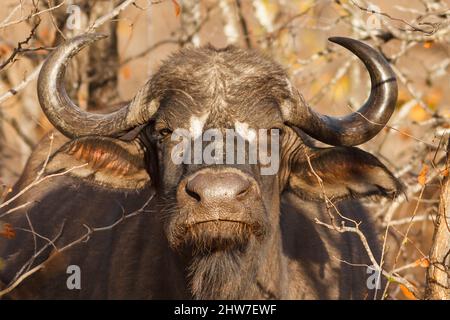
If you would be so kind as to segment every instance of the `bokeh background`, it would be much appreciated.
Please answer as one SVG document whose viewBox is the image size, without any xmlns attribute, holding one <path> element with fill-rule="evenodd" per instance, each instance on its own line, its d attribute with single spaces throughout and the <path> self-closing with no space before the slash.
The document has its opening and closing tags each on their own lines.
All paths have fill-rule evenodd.
<svg viewBox="0 0 450 320">
<path fill-rule="evenodd" d="M 69 94 L 81 107 L 99 111 L 128 101 L 157 69 L 162 60 L 181 47 L 211 44 L 216 47 L 231 45 L 263 51 L 287 69 L 293 82 L 311 105 L 321 112 L 331 115 L 344 115 L 364 102 L 370 89 L 370 81 L 362 64 L 346 50 L 326 41 L 330 36 L 346 36 L 365 41 L 381 51 L 391 63 L 398 77 L 399 97 L 396 111 L 387 128 L 374 139 L 360 147 L 380 158 L 406 186 L 405 195 L 394 202 L 365 200 L 379 225 L 381 239 L 384 243 L 385 260 L 390 271 L 408 281 L 416 290 L 411 290 L 400 284 L 391 281 L 384 290 L 386 299 L 421 299 L 425 289 L 425 278 L 442 180 L 447 175 L 444 149 L 450 126 L 450 0 L 444 0 L 354 0 L 200 0 L 131 1 L 71 0 L 2 0 L 0 14 L 0 200 L 5 197 L 19 176 L 31 151 L 45 133 L 53 129 L 40 110 L 36 92 L 36 79 L 41 64 L 50 51 L 65 39 L 94 28 L 110 37 L 83 51 L 70 67 L 66 83 Z M 118 15 L 111 14 L 118 8 L 122 9 Z"/>
</svg>

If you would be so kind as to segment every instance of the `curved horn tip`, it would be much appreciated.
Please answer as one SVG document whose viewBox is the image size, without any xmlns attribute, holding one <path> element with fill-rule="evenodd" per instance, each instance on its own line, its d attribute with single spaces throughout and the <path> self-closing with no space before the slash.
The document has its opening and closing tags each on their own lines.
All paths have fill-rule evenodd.
<svg viewBox="0 0 450 320">
<path fill-rule="evenodd" d="M 397 86 L 396 77 L 394 72 L 385 58 L 380 52 L 368 45 L 358 40 L 344 37 L 330 37 L 328 40 L 341 46 L 347 49 L 357 56 L 364 64 L 369 73 L 372 85 L 370 95 L 368 99 L 357 111 L 343 117 L 335 117 L 325 116 L 312 110 L 307 104 L 302 101 L 299 105 L 303 105 L 307 112 L 297 110 L 297 114 L 289 114 L 285 117 L 294 125 L 297 126 L 313 137 L 320 141 L 333 145 L 348 146 L 352 146 L 364 143 L 372 138 L 385 126 L 395 109 L 397 97 Z"/>
<path fill-rule="evenodd" d="M 63 59 L 63 65 L 66 66 L 69 61 L 69 59 L 76 55 L 80 51 L 87 46 L 91 44 L 96 41 L 103 39 L 108 36 L 104 34 L 94 33 L 86 33 L 74 37 L 70 39 L 68 39 L 51 54 L 57 56 Z M 45 65 L 49 64 L 49 59 L 46 60 Z"/>
<path fill-rule="evenodd" d="M 334 37 L 330 37 L 329 36 L 328 41 L 335 43 L 340 44 L 344 42 L 348 42 L 349 40 L 352 41 L 358 41 L 351 38 L 345 37 L 336 36 Z"/>
<path fill-rule="evenodd" d="M 355 39 L 344 37 L 329 37 L 328 40 L 341 46 L 347 49 L 360 58 L 360 59 L 366 66 L 370 72 L 374 72 L 382 74 L 377 82 L 384 80 L 388 80 L 392 82 L 396 82 L 396 78 L 395 74 L 385 56 L 380 52 L 374 48 L 367 44 L 361 41 Z M 370 67 L 370 60 L 377 64 Z"/>
<path fill-rule="evenodd" d="M 351 49 L 355 47 L 355 46 L 359 48 L 364 47 L 371 50 L 375 50 L 373 48 L 361 41 L 354 39 L 346 37 L 332 37 L 328 38 L 328 42 L 329 41 L 337 44 L 352 51 L 354 51 Z"/>
</svg>

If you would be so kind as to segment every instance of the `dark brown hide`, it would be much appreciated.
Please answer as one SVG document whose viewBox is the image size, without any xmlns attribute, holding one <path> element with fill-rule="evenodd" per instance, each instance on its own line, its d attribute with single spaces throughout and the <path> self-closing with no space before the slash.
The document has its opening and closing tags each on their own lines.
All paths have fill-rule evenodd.
<svg viewBox="0 0 450 320">
<path fill-rule="evenodd" d="M 165 61 L 146 86 L 145 100 L 149 105 L 144 114 L 157 110 L 146 123 L 136 122 L 133 131 L 123 138 L 90 135 L 69 140 L 57 134 L 45 175 L 70 171 L 65 175 L 49 179 L 27 193 L 8 208 L 30 202 L 28 206 L 2 219 L 11 223 L 18 233 L 16 239 L 0 242 L 0 256 L 5 262 L 5 268 L 0 271 L 0 281 L 9 284 L 23 265 L 33 254 L 35 240 L 38 249 L 49 242 L 43 238 L 32 238 L 26 212 L 37 233 L 55 241 L 56 248 L 61 248 L 82 236 L 91 227 L 107 227 L 125 215 L 138 209 L 151 197 L 145 209 L 114 227 L 100 230 L 63 253 L 57 253 L 51 244 L 32 261 L 31 267 L 52 257 L 45 267 L 24 281 L 9 297 L 20 298 L 146 298 L 245 299 L 327 299 L 372 298 L 375 291 L 367 288 L 367 268 L 346 264 L 363 265 L 371 264 L 357 237 L 351 234 L 340 234 L 316 225 L 315 218 L 328 222 L 329 217 L 323 201 L 325 196 L 340 203 L 342 214 L 361 223 L 375 254 L 379 255 L 375 228 L 362 205 L 353 199 L 369 196 L 395 196 L 401 189 L 401 185 L 377 158 L 357 148 L 343 147 L 318 148 L 309 143 L 302 130 L 286 125 L 280 108 L 285 102 L 300 103 L 297 92 L 290 85 L 285 71 L 271 60 L 257 53 L 230 47 L 223 49 L 207 47 L 182 50 Z M 275 175 L 261 175 L 261 164 L 224 165 L 175 164 L 170 156 L 176 142 L 170 140 L 171 133 L 178 128 L 190 130 L 193 120 L 202 119 L 202 131 L 212 128 L 224 131 L 243 123 L 254 129 L 280 129 L 280 168 Z M 48 138 L 37 147 L 12 194 L 16 193 L 32 181 L 44 163 L 49 145 Z M 70 265 L 79 265 L 82 273 L 82 290 L 68 290 L 66 269 Z M 77 130 L 64 124 L 63 132 Z M 228 185 L 232 196 L 224 191 Z"/>
</svg>

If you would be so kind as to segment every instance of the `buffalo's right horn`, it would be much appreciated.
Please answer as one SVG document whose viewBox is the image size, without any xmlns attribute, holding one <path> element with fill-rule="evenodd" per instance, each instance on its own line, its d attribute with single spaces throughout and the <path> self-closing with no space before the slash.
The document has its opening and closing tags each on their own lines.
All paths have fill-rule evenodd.
<svg viewBox="0 0 450 320">
<path fill-rule="evenodd" d="M 155 101 L 148 101 L 148 87 L 147 85 L 140 89 L 131 102 L 117 111 L 109 114 L 95 114 L 82 110 L 72 102 L 68 96 L 64 87 L 64 79 L 66 67 L 74 55 L 87 45 L 105 37 L 104 35 L 94 34 L 86 34 L 72 38 L 65 42 L 51 53 L 43 65 L 39 75 L 38 84 L 38 96 L 42 109 L 51 123 L 61 132 L 68 137 L 72 138 L 89 135 L 116 136 L 123 134 L 132 128 L 147 122 L 156 111 L 159 104 Z"/>
</svg>

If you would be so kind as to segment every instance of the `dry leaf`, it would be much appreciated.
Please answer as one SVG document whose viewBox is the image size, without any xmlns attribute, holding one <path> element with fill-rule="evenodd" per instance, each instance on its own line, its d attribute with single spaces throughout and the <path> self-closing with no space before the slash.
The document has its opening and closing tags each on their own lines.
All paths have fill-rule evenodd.
<svg viewBox="0 0 450 320">
<path fill-rule="evenodd" d="M 429 267 L 430 263 L 428 258 L 421 258 L 419 259 L 414 262 L 415 266 L 425 268 Z"/>
<path fill-rule="evenodd" d="M 430 116 L 421 106 L 417 104 L 411 110 L 409 114 L 409 118 L 414 121 L 419 122 L 421 122 L 430 118 Z"/>
<path fill-rule="evenodd" d="M 7 223 L 1 223 L 0 221 L 0 236 L 5 238 L 8 239 L 13 239 L 16 235 L 16 234 L 11 224 Z"/>
<path fill-rule="evenodd" d="M 10 53 L 11 51 L 11 49 L 8 45 L 4 44 L 0 44 L 0 57 L 4 56 Z"/>
<path fill-rule="evenodd" d="M 403 294 L 407 299 L 412 300 L 418 300 L 410 290 L 405 286 L 401 284 L 400 283 L 400 288 Z"/>
<path fill-rule="evenodd" d="M 175 14 L 177 18 L 180 15 L 181 11 L 181 7 L 177 1 L 176 0 L 172 0 L 173 6 L 174 4 Z"/>
<path fill-rule="evenodd" d="M 39 33 L 39 38 L 43 40 L 43 41 L 47 43 L 51 43 L 54 37 L 54 35 L 48 27 L 41 27 L 38 33 Z"/>
<path fill-rule="evenodd" d="M 397 105 L 401 106 L 402 105 L 407 102 L 410 98 L 410 94 L 404 89 L 400 88 L 398 92 Z"/>
<path fill-rule="evenodd" d="M 433 88 L 425 95 L 424 100 L 427 105 L 433 110 L 442 102 L 444 94 L 443 90 L 435 88 Z"/>
<path fill-rule="evenodd" d="M 433 41 L 426 41 L 423 45 L 424 48 L 428 49 L 432 47 L 433 43 Z"/>
<path fill-rule="evenodd" d="M 426 180 L 429 169 L 428 165 L 423 165 L 422 169 L 418 177 L 418 183 L 423 186 L 425 186 L 426 182 Z"/>
<path fill-rule="evenodd" d="M 449 174 L 449 169 L 447 168 L 443 170 L 442 170 L 441 174 L 443 177 L 447 177 Z"/>
</svg>

